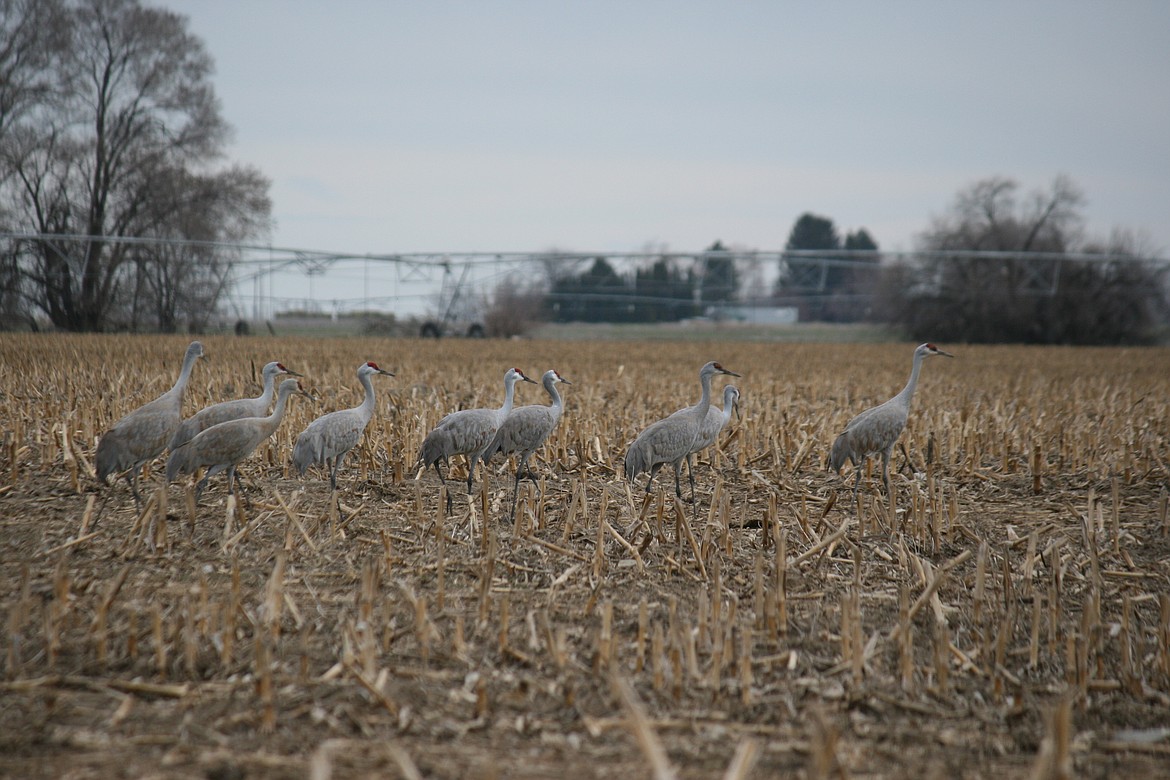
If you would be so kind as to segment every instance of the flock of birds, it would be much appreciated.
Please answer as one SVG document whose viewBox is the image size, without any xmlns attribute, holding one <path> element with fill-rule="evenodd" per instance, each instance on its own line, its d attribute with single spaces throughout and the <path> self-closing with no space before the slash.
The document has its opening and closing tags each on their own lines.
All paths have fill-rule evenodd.
<svg viewBox="0 0 1170 780">
<path fill-rule="evenodd" d="M 97 477 L 105 484 L 111 475 L 124 474 L 137 503 L 142 504 L 137 482 L 143 466 L 169 450 L 165 474 L 168 482 L 207 469 L 195 488 L 196 501 L 212 476 L 226 470 L 228 491 L 240 489 L 237 466 L 278 429 L 291 395 L 312 397 L 299 383 L 300 374 L 275 361 L 262 369 L 263 391 L 257 398 L 231 400 L 212 405 L 184 420 L 181 415 L 181 398 L 197 361 L 205 356 L 202 345 L 196 341 L 187 348 L 179 376 L 172 389 L 117 421 L 99 440 L 95 461 Z M 565 408 L 557 384 L 572 384 L 552 368 L 543 375 L 541 382 L 550 399 L 550 404 L 514 407 L 515 389 L 518 382 L 536 383 L 516 367 L 504 372 L 504 402 L 500 407 L 458 410 L 443 417 L 425 437 L 414 466 L 416 477 L 432 466 L 446 489 L 448 481 L 439 466 L 458 454 L 468 459 L 467 490 L 471 495 L 476 466 L 497 456 L 517 455 L 512 511 L 521 479 L 536 481 L 528 461 L 557 427 Z M 699 371 L 701 394 L 698 403 L 679 410 L 645 428 L 631 444 L 624 458 L 624 473 L 629 482 L 648 472 L 645 490 L 649 492 L 655 475 L 668 463 L 674 468 L 675 494 L 685 501 L 681 489 L 682 463 L 687 462 L 691 504 L 694 500 L 693 456 L 714 444 L 734 413 L 739 414 L 740 391 L 733 385 L 724 386 L 722 408 L 711 404 L 711 379 L 718 375 L 741 376 L 716 362 L 707 362 Z M 908 384 L 894 397 L 855 416 L 832 443 L 829 468 L 838 473 L 848 459 L 856 469 L 852 498 L 856 504 L 863 464 L 870 455 L 881 456 L 883 482 L 889 496 L 889 461 L 894 445 L 904 429 L 923 360 L 931 356 L 954 356 L 927 342 L 916 348 Z M 372 362 L 360 364 L 356 374 L 365 391 L 361 405 L 320 415 L 297 436 L 291 459 L 301 477 L 313 464 L 327 467 L 332 490 L 337 491 L 337 475 L 348 453 L 357 445 L 374 412 L 375 398 L 372 376 L 395 376 Z M 451 492 L 447 491 L 447 511 L 451 510 Z M 287 376 L 276 388 L 276 377 Z"/>
</svg>

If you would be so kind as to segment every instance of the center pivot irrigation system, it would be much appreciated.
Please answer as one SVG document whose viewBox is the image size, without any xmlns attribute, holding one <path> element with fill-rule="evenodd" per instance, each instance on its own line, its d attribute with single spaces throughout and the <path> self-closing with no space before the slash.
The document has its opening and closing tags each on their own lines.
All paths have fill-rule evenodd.
<svg viewBox="0 0 1170 780">
<path fill-rule="evenodd" d="M 823 292 L 832 268 L 854 268 L 873 273 L 878 267 L 878 252 L 848 252 L 724 250 L 692 252 L 654 251 L 630 252 L 473 252 L 357 254 L 226 244 L 238 253 L 233 306 L 241 316 L 250 308 L 254 319 L 264 319 L 276 312 L 296 309 L 336 313 L 379 310 L 424 311 L 418 331 L 422 337 L 461 336 L 476 338 L 486 336 L 485 316 L 498 285 L 507 282 L 520 291 L 542 287 L 554 278 L 582 274 L 601 258 L 620 275 L 629 276 L 663 258 L 681 268 L 701 269 L 705 260 L 717 257 L 734 261 L 742 288 L 737 298 L 742 305 L 767 308 L 778 305 L 769 292 L 777 274 L 784 273 L 787 289 L 805 294 Z M 281 296 L 273 292 L 274 277 L 296 273 L 309 278 L 309 298 Z M 339 278 L 361 294 L 342 297 L 314 295 L 314 280 L 327 274 L 335 287 Z M 643 299 L 627 294 L 621 300 L 632 302 Z M 246 301 L 251 286 L 251 306 Z"/>
<path fill-rule="evenodd" d="M 333 314 L 384 309 L 397 312 L 424 309 L 418 334 L 424 337 L 461 336 L 480 339 L 488 334 L 484 319 L 494 292 L 505 281 L 518 290 L 538 289 L 554 278 L 581 274 L 602 258 L 618 273 L 627 276 L 664 258 L 680 268 L 702 269 L 704 260 L 717 257 L 735 262 L 742 288 L 756 292 L 756 296 L 735 296 L 743 305 L 767 308 L 779 305 L 768 292 L 777 273 L 784 273 L 787 289 L 805 294 L 823 292 L 832 269 L 855 268 L 871 272 L 877 269 L 878 252 L 849 252 L 722 250 L 694 252 L 651 251 L 635 252 L 477 252 L 357 254 L 227 244 L 238 251 L 234 305 L 240 315 L 247 311 L 246 297 L 249 284 L 252 289 L 252 318 L 262 320 L 276 311 L 329 309 Z M 278 275 L 293 273 L 309 277 L 310 298 L 274 295 L 272 282 Z M 351 282 L 349 289 L 360 290 L 361 295 L 315 297 L 313 280 L 326 274 L 336 284 L 338 279 Z M 621 299 L 632 303 L 644 299 L 626 294 Z M 607 294 L 594 292 L 593 297 L 606 298 Z"/>
<path fill-rule="evenodd" d="M 262 321 L 289 312 L 338 315 L 384 311 L 416 321 L 420 336 L 486 336 L 485 315 L 496 292 L 505 283 L 518 292 L 547 290 L 551 280 L 582 274 L 601 258 L 624 279 L 662 259 L 702 277 L 711 258 L 733 261 L 739 288 L 722 304 L 721 314 L 734 316 L 735 307 L 778 311 L 786 305 L 785 296 L 805 296 L 804 300 L 845 293 L 860 300 L 872 297 L 881 267 L 901 263 L 914 265 L 927 258 L 956 260 L 1013 261 L 1017 272 L 1011 284 L 1022 294 L 1053 296 L 1060 284 L 1062 266 L 1069 262 L 1127 261 L 1167 266 L 1167 259 L 1088 254 L 950 251 L 936 252 L 706 250 L 698 252 L 645 251 L 639 252 L 475 252 L 360 254 L 275 247 L 268 245 L 174 239 L 0 232 L 0 239 L 12 242 L 48 243 L 62 256 L 77 255 L 79 246 L 91 242 L 141 245 L 147 255 L 151 247 L 212 249 L 232 268 L 226 279 L 231 316 Z M 928 273 L 914 283 L 926 295 L 943 282 Z M 602 290 L 572 293 L 578 297 L 609 298 L 613 295 Z M 630 304 L 660 300 L 626 293 L 621 300 Z M 308 296 L 287 294 L 308 279 Z M 849 289 L 841 289 L 842 270 L 853 272 Z"/>
<path fill-rule="evenodd" d="M 532 254 L 470 253 L 351 254 L 268 247 L 239 247 L 233 302 L 239 312 L 248 311 L 247 292 L 251 287 L 251 317 L 264 320 L 277 312 L 298 309 L 312 311 L 327 310 L 333 314 L 384 310 L 416 312 L 420 319 L 419 334 L 424 337 L 461 336 L 480 339 L 486 335 L 484 318 L 490 293 L 506 278 L 527 272 Z M 275 294 L 274 279 L 286 274 L 301 274 L 309 279 L 309 298 Z M 359 293 L 342 296 L 327 293 L 318 300 L 314 280 L 328 274 L 336 290 L 338 279 L 345 289 Z"/>
</svg>

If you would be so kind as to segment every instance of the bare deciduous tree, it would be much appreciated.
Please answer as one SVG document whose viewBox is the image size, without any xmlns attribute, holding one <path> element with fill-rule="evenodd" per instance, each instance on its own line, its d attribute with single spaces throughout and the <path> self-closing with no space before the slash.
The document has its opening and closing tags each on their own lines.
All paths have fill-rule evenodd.
<svg viewBox="0 0 1170 780">
<path fill-rule="evenodd" d="M 486 311 L 484 324 L 489 336 L 503 338 L 509 338 L 526 335 L 542 318 L 545 305 L 545 292 L 539 283 L 530 281 L 526 284 L 522 279 L 515 276 L 509 276 L 496 285 L 490 307 Z"/>
<path fill-rule="evenodd" d="M 38 107 L 49 101 L 55 89 L 54 59 L 61 53 L 65 42 L 63 9 L 60 0 L 0 0 L 0 139 L 10 127 Z"/>
<path fill-rule="evenodd" d="M 888 270 L 881 308 L 916 339 L 977 342 L 1114 343 L 1142 341 L 1150 338 L 1160 312 L 1161 281 L 1157 267 L 1141 261 L 1119 241 L 1106 245 L 1085 244 L 1082 238 L 1082 192 L 1069 178 L 1060 175 L 1047 190 L 1033 192 L 1020 204 L 1017 200 L 1018 184 L 1009 178 L 994 177 L 979 181 L 957 194 L 949 213 L 935 219 L 921 238 L 922 249 L 931 252 L 913 268 L 899 267 Z M 1105 256 L 1079 260 L 1076 255 L 1098 252 Z"/>
<path fill-rule="evenodd" d="M 25 242 L 19 248 L 24 297 L 58 327 L 71 330 L 97 330 L 141 324 L 139 315 L 149 309 L 154 326 L 174 328 L 175 304 L 158 298 L 144 306 L 142 294 L 175 295 L 166 288 L 182 255 L 109 239 L 160 236 L 216 241 L 256 235 L 267 228 L 270 210 L 265 179 L 255 170 L 239 167 L 212 171 L 229 133 L 210 82 L 212 63 L 201 42 L 187 31 L 186 18 L 168 11 L 145 7 L 137 0 L 79 0 L 58 6 L 51 31 L 64 45 L 50 47 L 50 64 L 39 81 L 26 72 L 32 61 L 13 62 L 19 83 L 36 84 L 21 92 L 22 99 L 0 138 L 0 159 L 8 176 L 0 179 L 0 212 L 7 228 L 48 235 L 89 237 L 85 242 L 62 239 Z M 188 291 L 222 278 L 222 264 L 207 264 L 205 256 L 191 256 L 180 283 Z M 13 5 L 12 29 L 25 30 L 24 23 L 40 11 L 40 3 L 2 0 Z"/>
</svg>

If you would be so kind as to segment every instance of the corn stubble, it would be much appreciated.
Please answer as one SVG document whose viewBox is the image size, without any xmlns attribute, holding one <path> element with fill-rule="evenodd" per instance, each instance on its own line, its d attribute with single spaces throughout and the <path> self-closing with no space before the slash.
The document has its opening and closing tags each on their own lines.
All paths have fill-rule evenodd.
<svg viewBox="0 0 1170 780">
<path fill-rule="evenodd" d="M 892 463 L 893 501 L 870 464 L 855 509 L 843 478 L 823 470 L 828 446 L 848 418 L 901 386 L 905 345 L 622 344 L 207 338 L 216 360 L 192 376 L 183 412 L 253 392 L 251 364 L 294 361 L 320 402 L 292 407 L 278 430 L 240 469 L 246 483 L 240 502 L 213 484 L 197 507 L 186 485 L 163 486 L 160 461 L 147 466 L 141 512 L 123 485 L 99 489 L 91 473 L 96 438 L 120 415 L 168 387 L 177 338 L 0 336 L 1 521 L 7 543 L 0 581 L 5 633 L 1 687 L 10 712 L 39 711 L 57 744 L 90 745 L 93 767 L 153 767 L 161 754 L 263 773 L 295 770 L 318 778 L 363 772 L 435 777 L 473 777 L 488 756 L 502 775 L 625 773 L 663 777 L 819 777 L 992 774 L 1054 779 L 1104 771 L 1158 775 L 1170 752 L 1163 714 L 1170 705 L 1169 353 L 1164 350 L 1048 350 L 975 346 L 924 375 Z M 521 486 L 515 518 L 509 519 L 513 463 L 495 462 L 470 496 L 455 490 L 451 514 L 434 473 L 415 479 L 411 467 L 424 434 L 448 410 L 493 404 L 501 368 L 512 365 L 534 374 L 554 365 L 572 374 L 563 421 L 531 462 L 537 481 Z M 679 503 L 668 478 L 645 493 L 621 479 L 621 455 L 645 424 L 693 401 L 695 367 L 709 358 L 737 367 L 744 413 L 696 463 L 698 507 Z M 288 466 L 292 443 L 310 419 L 359 399 L 351 365 L 370 358 L 392 369 L 362 443 L 351 452 L 334 497 L 321 470 L 297 480 Z M 34 720 L 0 715 L 15 751 L 0 767 L 19 773 L 55 760 Z M 78 716 L 56 722 L 49 701 L 74 701 Z M 521 387 L 517 404 L 547 402 L 538 392 Z M 121 697 L 118 709 L 85 703 L 100 695 Z M 164 738 L 189 721 L 199 723 L 184 737 Z"/>
</svg>

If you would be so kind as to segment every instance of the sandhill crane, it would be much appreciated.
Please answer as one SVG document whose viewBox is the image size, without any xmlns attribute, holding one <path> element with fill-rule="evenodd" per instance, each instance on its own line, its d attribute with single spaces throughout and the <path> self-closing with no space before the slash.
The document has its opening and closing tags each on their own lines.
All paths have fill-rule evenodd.
<svg viewBox="0 0 1170 780">
<path fill-rule="evenodd" d="M 194 341 L 187 347 L 179 377 L 172 388 L 154 400 L 134 410 L 115 423 L 99 440 L 95 458 L 96 475 L 103 484 L 111 474 L 129 471 L 126 477 L 137 503 L 142 503 L 138 488 L 139 473 L 142 466 L 162 453 L 181 423 L 181 404 L 184 391 L 196 361 L 205 355 L 200 342 Z"/>
<path fill-rule="evenodd" d="M 733 412 L 739 415 L 739 403 L 740 393 L 734 385 L 726 385 L 723 391 L 723 408 L 710 407 L 705 418 L 700 427 L 699 436 L 687 456 L 688 472 L 693 474 L 693 456 L 714 444 L 719 434 L 729 422 Z M 687 410 L 682 410 L 674 414 L 681 414 Z"/>
<path fill-rule="evenodd" d="M 893 447 L 906 425 L 911 402 L 918 380 L 923 359 L 937 355 L 954 357 L 931 343 L 925 343 L 915 349 L 910 377 L 904 388 L 890 400 L 862 412 L 854 417 L 837 437 L 832 445 L 829 464 L 832 471 L 838 472 L 848 458 L 856 468 L 856 475 L 853 491 L 853 500 L 856 505 L 862 468 L 866 458 L 872 454 L 881 454 L 883 477 L 887 495 L 891 495 L 888 466 Z"/>
<path fill-rule="evenodd" d="M 172 451 L 167 461 L 166 472 L 167 481 L 172 482 L 182 475 L 194 473 L 199 467 L 209 467 L 207 473 L 197 484 L 195 490 L 196 502 L 212 476 L 226 469 L 228 491 L 239 487 L 239 479 L 236 473 L 236 466 L 248 456 L 277 429 L 284 414 L 287 399 L 293 392 L 312 398 L 300 385 L 298 379 L 288 378 L 280 384 L 275 405 L 271 413 L 264 417 L 246 417 L 229 420 L 212 426 L 200 432 L 185 444 Z"/>
<path fill-rule="evenodd" d="M 432 466 L 446 487 L 446 480 L 439 466 L 439 460 L 447 462 L 452 455 L 466 455 L 469 459 L 467 483 L 469 496 L 472 490 L 475 466 L 492 440 L 499 427 L 512 409 L 515 384 L 520 381 L 535 383 L 518 368 L 509 368 L 504 375 L 505 397 L 504 404 L 497 409 L 483 408 L 460 410 L 446 415 L 426 436 L 420 450 L 415 466 L 416 471 Z M 451 510 L 451 496 L 448 491 L 447 510 Z"/>
<path fill-rule="evenodd" d="M 297 438 L 293 452 L 293 463 L 302 477 L 310 465 L 323 463 L 329 468 L 331 489 L 337 490 L 337 474 L 347 454 L 359 441 L 373 413 L 375 400 L 371 377 L 375 375 L 395 376 L 392 372 L 381 369 L 375 362 L 365 362 L 357 368 L 357 376 L 364 388 L 364 400 L 359 406 L 328 413 L 314 420 Z"/>
<path fill-rule="evenodd" d="M 262 417 L 267 415 L 274 392 L 276 375 L 285 375 L 298 377 L 302 375 L 285 367 L 282 363 L 274 361 L 266 364 L 262 369 L 263 391 L 260 396 L 253 398 L 229 400 L 206 407 L 191 417 L 184 419 L 170 441 L 169 449 L 174 450 L 186 443 L 203 430 L 220 423 L 241 418 Z"/>
<path fill-rule="evenodd" d="M 647 493 L 654 477 L 664 464 L 671 463 L 674 469 L 677 496 L 681 498 L 680 475 L 682 461 L 690 454 L 699 438 L 701 427 L 710 409 L 711 378 L 718 373 L 737 377 L 741 376 L 724 368 L 717 362 L 708 362 L 699 372 L 702 394 L 698 404 L 678 411 L 666 418 L 654 423 L 641 432 L 630 446 L 625 457 L 625 474 L 628 480 L 633 481 L 639 473 L 650 471 L 646 486 Z M 694 501 L 694 479 L 691 473 L 690 478 L 692 504 Z"/>
<path fill-rule="evenodd" d="M 529 457 L 541 446 L 558 424 L 563 414 L 563 401 L 556 387 L 558 383 L 573 384 L 554 369 L 550 369 L 542 376 L 542 384 L 551 399 L 551 405 L 528 405 L 514 409 L 508 414 L 483 453 L 483 461 L 486 466 L 497 452 L 506 457 L 513 452 L 520 453 L 515 476 L 512 514 L 514 518 L 518 485 L 522 477 L 534 478 L 528 464 Z"/>
</svg>

